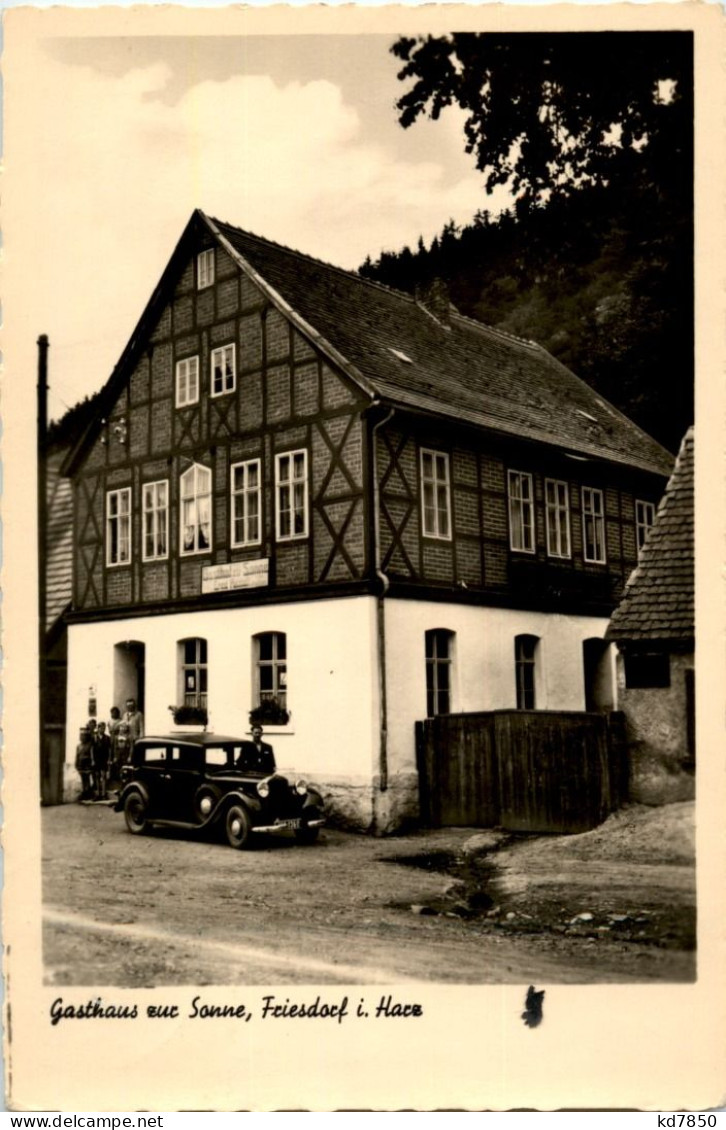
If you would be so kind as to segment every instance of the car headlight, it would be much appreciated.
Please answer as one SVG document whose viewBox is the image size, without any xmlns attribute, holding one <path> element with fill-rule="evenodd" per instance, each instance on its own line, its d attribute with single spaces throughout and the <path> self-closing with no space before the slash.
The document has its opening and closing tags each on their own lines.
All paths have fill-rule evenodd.
<svg viewBox="0 0 726 1130">
<path fill-rule="evenodd" d="M 266 778 L 258 783 L 257 787 L 257 791 L 260 796 L 264 798 L 268 796 L 270 791 L 270 779 Z"/>
<path fill-rule="evenodd" d="M 295 784 L 295 791 L 300 795 L 304 795 L 308 792 L 308 787 L 307 782 L 303 779 L 298 779 Z"/>
</svg>

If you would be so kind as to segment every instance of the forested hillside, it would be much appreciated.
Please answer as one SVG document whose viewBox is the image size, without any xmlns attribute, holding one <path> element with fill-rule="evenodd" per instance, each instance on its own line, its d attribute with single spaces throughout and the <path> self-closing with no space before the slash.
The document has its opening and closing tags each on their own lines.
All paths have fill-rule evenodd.
<svg viewBox="0 0 726 1130">
<path fill-rule="evenodd" d="M 638 214 L 612 215 L 606 193 L 594 188 L 568 201 L 556 201 L 519 219 L 509 214 L 489 221 L 484 214 L 459 231 L 449 224 L 430 246 L 382 254 L 376 262 L 366 261 L 359 270 L 362 275 L 407 292 L 437 276 L 449 284 L 451 300 L 461 313 L 540 343 L 667 447 L 675 451 L 692 418 L 693 353 L 690 236 L 674 218 L 671 224 L 657 207 L 644 200 Z"/>
<path fill-rule="evenodd" d="M 446 106 L 457 105 L 465 111 L 464 144 L 482 170 L 485 190 L 507 183 L 516 202 L 510 214 L 488 217 L 484 193 L 481 212 L 459 231 L 450 223 L 430 245 L 382 255 L 361 265 L 360 274 L 408 292 L 437 276 L 449 283 L 452 303 L 464 314 L 540 343 L 674 452 L 693 417 L 692 40 L 683 33 L 548 34 L 466 34 L 398 40 L 391 50 L 404 64 L 398 78 L 412 84 L 397 104 L 401 126 L 409 129 L 419 117 L 437 118 Z"/>
</svg>

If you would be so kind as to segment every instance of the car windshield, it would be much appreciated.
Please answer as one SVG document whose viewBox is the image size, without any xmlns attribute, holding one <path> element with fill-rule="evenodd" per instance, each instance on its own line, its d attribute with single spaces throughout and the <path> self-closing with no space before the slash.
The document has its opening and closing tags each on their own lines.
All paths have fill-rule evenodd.
<svg viewBox="0 0 726 1130">
<path fill-rule="evenodd" d="M 234 768 L 249 773 L 267 775 L 275 771 L 274 757 L 267 751 L 261 756 L 252 742 L 241 742 L 239 743 L 205 747 L 205 762 L 208 769 L 214 771 Z"/>
</svg>

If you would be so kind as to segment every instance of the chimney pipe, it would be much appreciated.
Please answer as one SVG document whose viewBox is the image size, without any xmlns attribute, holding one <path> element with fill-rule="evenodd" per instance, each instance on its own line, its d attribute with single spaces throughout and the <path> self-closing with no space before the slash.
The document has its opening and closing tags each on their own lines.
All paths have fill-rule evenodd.
<svg viewBox="0 0 726 1130">
<path fill-rule="evenodd" d="M 47 697 L 46 646 L 46 608 L 47 604 L 46 581 L 47 528 L 46 463 L 48 380 L 48 337 L 44 334 L 38 338 L 37 424 L 37 534 L 39 649 L 39 719 L 41 766 L 45 757 L 45 717 Z"/>
<path fill-rule="evenodd" d="M 44 450 L 47 436 L 47 404 L 48 384 L 47 380 L 48 368 L 48 355 L 49 341 L 47 335 L 43 334 L 38 337 L 38 382 L 37 386 L 38 396 L 37 404 L 38 408 L 38 446 Z"/>
</svg>

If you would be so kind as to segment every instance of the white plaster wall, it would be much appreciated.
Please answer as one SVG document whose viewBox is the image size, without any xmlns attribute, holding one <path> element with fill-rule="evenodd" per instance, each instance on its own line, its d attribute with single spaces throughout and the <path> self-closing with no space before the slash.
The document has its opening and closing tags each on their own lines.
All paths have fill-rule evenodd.
<svg viewBox="0 0 726 1130">
<path fill-rule="evenodd" d="M 388 747 L 390 773 L 406 772 L 415 768 L 414 722 L 426 718 L 425 631 L 441 627 L 456 633 L 452 679 L 452 712 L 481 711 L 516 707 L 515 662 L 515 636 L 525 633 L 539 637 L 536 695 L 537 709 L 585 710 L 584 666 L 582 644 L 585 639 L 603 637 L 609 621 L 605 618 L 480 607 L 446 603 L 391 599 L 385 602 L 386 661 L 389 727 Z"/>
<path fill-rule="evenodd" d="M 243 735 L 249 731 L 248 713 L 253 703 L 252 635 L 269 630 L 287 633 L 288 706 L 292 717 L 287 727 L 266 727 L 279 767 L 326 780 L 336 777 L 369 785 L 377 768 L 379 733 L 379 702 L 374 599 L 367 596 L 331 601 L 304 602 L 70 625 L 69 629 L 67 763 L 73 766 L 79 728 L 87 720 L 88 688 L 96 684 L 99 718 L 107 718 L 111 706 L 124 704 L 114 700 L 114 645 L 129 639 L 145 643 L 145 733 L 167 733 L 173 721 L 167 708 L 178 701 L 177 641 L 189 636 L 208 639 L 209 728 L 220 734 Z"/>
</svg>

